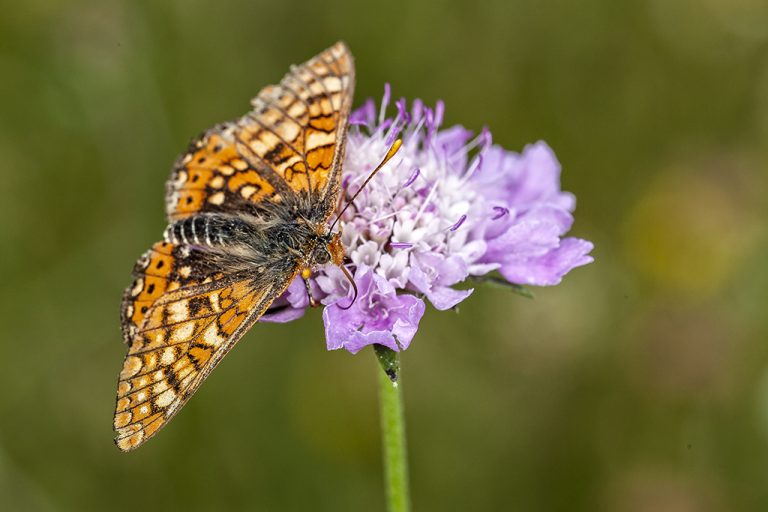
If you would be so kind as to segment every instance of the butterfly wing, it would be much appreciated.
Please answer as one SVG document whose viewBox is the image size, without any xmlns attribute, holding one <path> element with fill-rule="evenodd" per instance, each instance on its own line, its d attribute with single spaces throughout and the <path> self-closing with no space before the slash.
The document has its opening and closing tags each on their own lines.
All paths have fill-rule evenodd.
<svg viewBox="0 0 768 512">
<path fill-rule="evenodd" d="M 169 220 L 178 220 L 202 212 L 251 212 L 264 202 L 279 202 L 289 196 L 320 205 L 326 218 L 332 214 L 338 193 L 345 138 L 354 87 L 354 62 L 346 45 L 340 42 L 301 65 L 292 67 L 279 84 L 266 87 L 252 100 L 253 110 L 238 120 L 216 126 L 199 137 L 177 161 L 167 185 L 166 201 Z"/>
<path fill-rule="evenodd" d="M 135 281 L 125 294 L 123 304 L 123 332 L 129 347 L 119 379 L 114 425 L 117 435 L 116 444 L 123 451 L 134 449 L 151 437 L 180 409 L 225 355 L 277 297 L 281 295 L 294 276 L 254 276 L 225 275 L 217 271 L 204 251 L 191 251 L 186 247 L 160 242 L 140 259 L 135 270 Z"/>
</svg>

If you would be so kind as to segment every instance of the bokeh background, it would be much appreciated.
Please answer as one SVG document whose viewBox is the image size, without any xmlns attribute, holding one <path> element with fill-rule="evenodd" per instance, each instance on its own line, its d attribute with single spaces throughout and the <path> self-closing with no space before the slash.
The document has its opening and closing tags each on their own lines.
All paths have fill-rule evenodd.
<svg viewBox="0 0 768 512">
<path fill-rule="evenodd" d="M 260 325 L 251 331 L 173 422 L 144 448 L 125 456 L 113 446 L 111 428 L 115 383 L 125 350 L 119 333 L 118 306 L 134 260 L 164 229 L 163 186 L 173 161 L 191 137 L 214 123 L 241 115 L 258 89 L 338 39 L 347 40 L 357 59 L 357 102 L 379 95 L 388 80 L 397 96 L 447 102 L 447 122 L 492 129 L 495 141 L 512 150 L 544 138 L 564 164 L 563 187 L 579 197 L 573 234 L 595 242 L 595 264 L 573 271 L 558 288 L 538 289 L 532 302 L 500 289 L 481 289 L 461 306 L 459 314 L 428 311 L 418 336 L 403 359 L 414 508 L 422 511 L 466 510 L 668 512 L 767 510 L 768 506 L 768 226 L 768 4 L 762 0 L 543 1 L 529 0 L 356 2 L 75 0 L 67 1 L 4 2 L 0 26 L 0 510 L 384 510 L 374 356 L 325 351 L 319 311 L 288 325 Z"/>
</svg>

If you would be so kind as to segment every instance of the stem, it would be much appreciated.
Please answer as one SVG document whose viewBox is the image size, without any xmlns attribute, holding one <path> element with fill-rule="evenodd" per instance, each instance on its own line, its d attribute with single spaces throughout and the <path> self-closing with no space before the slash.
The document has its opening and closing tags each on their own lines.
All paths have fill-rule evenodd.
<svg viewBox="0 0 768 512">
<path fill-rule="evenodd" d="M 402 383 L 399 368 L 399 357 L 398 353 L 379 345 L 374 345 L 375 351 L 383 370 L 378 372 L 383 453 L 387 499 L 387 511 L 392 512 L 408 512 L 410 508 L 407 454 L 402 393 Z"/>
</svg>

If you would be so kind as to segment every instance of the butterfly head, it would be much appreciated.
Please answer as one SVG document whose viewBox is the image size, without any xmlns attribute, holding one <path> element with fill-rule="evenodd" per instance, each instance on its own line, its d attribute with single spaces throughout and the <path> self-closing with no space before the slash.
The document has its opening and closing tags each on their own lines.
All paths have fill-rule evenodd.
<svg viewBox="0 0 768 512">
<path fill-rule="evenodd" d="M 310 297 L 310 303 L 314 302 L 313 301 L 308 279 L 311 277 L 311 267 L 317 265 L 323 265 L 330 262 L 337 265 L 351 285 L 353 295 L 350 302 L 345 306 L 338 306 L 342 309 L 349 309 L 354 303 L 358 295 L 358 289 L 353 277 L 343 264 L 344 262 L 345 253 L 341 241 L 341 237 L 339 233 L 328 232 L 317 237 L 317 242 L 310 253 L 311 262 L 301 270 L 301 275 L 307 286 L 307 291 Z"/>
<path fill-rule="evenodd" d="M 311 254 L 312 263 L 316 265 L 322 265 L 330 262 L 336 265 L 342 266 L 345 254 L 342 245 L 339 233 L 327 233 L 329 234 L 320 236 L 318 242 L 315 246 Z"/>
</svg>

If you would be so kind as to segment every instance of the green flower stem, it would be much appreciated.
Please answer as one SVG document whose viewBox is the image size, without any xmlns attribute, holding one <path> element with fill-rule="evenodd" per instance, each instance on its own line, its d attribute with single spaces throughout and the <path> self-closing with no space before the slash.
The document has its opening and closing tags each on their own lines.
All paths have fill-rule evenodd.
<svg viewBox="0 0 768 512">
<path fill-rule="evenodd" d="M 410 504 L 408 480 L 408 468 L 402 390 L 402 382 L 399 369 L 399 354 L 381 345 L 374 345 L 375 351 L 383 370 L 378 372 L 380 412 L 385 479 L 387 494 L 387 511 L 392 512 L 409 512 Z"/>
</svg>

